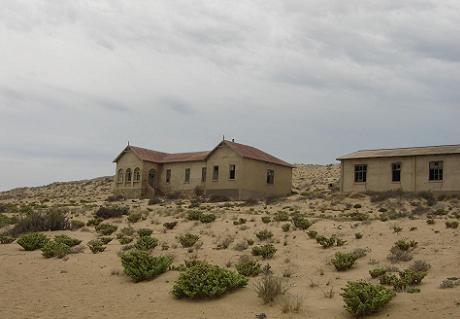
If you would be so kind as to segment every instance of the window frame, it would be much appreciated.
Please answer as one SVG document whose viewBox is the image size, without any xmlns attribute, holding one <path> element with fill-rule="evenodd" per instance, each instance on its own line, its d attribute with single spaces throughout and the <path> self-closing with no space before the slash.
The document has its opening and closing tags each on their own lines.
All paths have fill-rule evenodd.
<svg viewBox="0 0 460 319">
<path fill-rule="evenodd" d="M 191 168 L 185 168 L 184 175 L 184 182 L 185 184 L 189 184 L 191 179 Z"/>
<path fill-rule="evenodd" d="M 266 174 L 266 184 L 269 185 L 274 185 L 275 183 L 275 170 L 273 169 L 267 169 Z"/>
<path fill-rule="evenodd" d="M 212 177 L 212 181 L 218 181 L 219 179 L 219 165 L 214 165 L 213 168 Z"/>
<path fill-rule="evenodd" d="M 391 164 L 391 177 L 392 183 L 401 183 L 401 178 L 402 166 L 401 162 L 395 162 Z M 395 177 L 398 177 L 398 180 L 395 180 Z M 398 175 L 395 175 L 396 174 Z"/>
<path fill-rule="evenodd" d="M 136 182 L 140 182 L 141 178 L 140 169 L 139 167 L 136 167 L 133 172 L 133 181 Z"/>
<path fill-rule="evenodd" d="M 229 174 L 228 179 L 234 181 L 232 180 L 236 180 L 236 165 L 234 164 L 229 164 Z M 232 174 L 233 172 L 233 176 L 232 178 Z M 233 171 L 232 169 L 233 166 Z"/>
<path fill-rule="evenodd" d="M 171 169 L 166 169 L 165 178 L 165 182 L 166 184 L 170 184 L 171 183 L 171 179 L 172 171 Z"/>
<path fill-rule="evenodd" d="M 120 168 L 119 170 L 118 168 L 117 179 L 117 183 L 122 184 L 124 181 L 124 169 Z"/>
<path fill-rule="evenodd" d="M 354 183 L 357 183 L 362 184 L 367 182 L 367 175 L 368 165 L 366 164 L 355 164 L 354 167 Z"/>
<path fill-rule="evenodd" d="M 132 181 L 132 172 L 131 168 L 127 168 L 125 174 L 125 182 L 128 183 L 128 182 L 131 183 Z"/>
<path fill-rule="evenodd" d="M 444 165 L 444 161 L 440 160 L 436 161 L 431 161 L 429 162 L 428 171 L 429 169 L 428 176 L 429 182 L 442 182 L 444 179 L 444 171 L 443 173 Z M 435 166 L 439 166 L 437 167 L 433 167 L 432 169 L 432 165 Z"/>
<path fill-rule="evenodd" d="M 202 167 L 201 174 L 201 181 L 202 183 L 206 182 L 207 176 L 207 167 Z"/>
</svg>

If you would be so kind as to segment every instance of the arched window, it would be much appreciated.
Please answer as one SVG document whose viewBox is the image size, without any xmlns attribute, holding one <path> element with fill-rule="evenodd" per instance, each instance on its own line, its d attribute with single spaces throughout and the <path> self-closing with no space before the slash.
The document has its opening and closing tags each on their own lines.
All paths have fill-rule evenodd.
<svg viewBox="0 0 460 319">
<path fill-rule="evenodd" d="M 118 171 L 117 178 L 118 183 L 123 183 L 124 174 L 123 173 L 123 169 L 119 169 Z"/>
<path fill-rule="evenodd" d="M 126 182 L 131 182 L 132 178 L 132 172 L 130 168 L 129 168 L 127 169 L 126 170 Z"/>
<path fill-rule="evenodd" d="M 134 173 L 133 177 L 135 182 L 139 182 L 141 177 L 140 174 L 140 168 L 136 168 L 134 169 Z"/>
</svg>

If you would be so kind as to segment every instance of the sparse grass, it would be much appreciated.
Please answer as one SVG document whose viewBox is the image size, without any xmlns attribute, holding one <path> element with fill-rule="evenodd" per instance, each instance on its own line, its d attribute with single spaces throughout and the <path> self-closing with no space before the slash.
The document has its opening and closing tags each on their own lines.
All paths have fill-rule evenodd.
<svg viewBox="0 0 460 319">
<path fill-rule="evenodd" d="M 256 282 L 254 286 L 256 291 L 259 298 L 261 298 L 264 304 L 268 304 L 273 302 L 277 297 L 286 293 L 287 289 L 284 284 L 282 278 L 277 277 L 272 274 L 266 274 L 261 277 L 258 282 Z"/>
<path fill-rule="evenodd" d="M 256 233 L 256 237 L 261 241 L 265 241 L 271 239 L 273 237 L 273 233 L 270 231 L 266 229 L 264 230 L 262 230 Z"/>
</svg>

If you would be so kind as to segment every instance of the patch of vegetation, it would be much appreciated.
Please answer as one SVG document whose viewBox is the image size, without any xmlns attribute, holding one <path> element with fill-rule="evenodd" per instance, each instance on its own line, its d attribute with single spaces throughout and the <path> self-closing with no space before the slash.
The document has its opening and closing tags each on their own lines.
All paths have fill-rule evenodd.
<svg viewBox="0 0 460 319">
<path fill-rule="evenodd" d="M 61 242 L 53 241 L 49 241 L 41 248 L 42 252 L 42 255 L 46 258 L 51 258 L 53 257 L 62 258 L 68 254 L 70 253 L 70 246 L 69 246 L 62 241 Z"/>
<path fill-rule="evenodd" d="M 182 247 L 187 248 L 191 247 L 199 240 L 199 236 L 194 234 L 188 233 L 181 235 L 177 238 Z"/>
<path fill-rule="evenodd" d="M 0 228 L 10 225 L 16 224 L 17 220 L 15 217 L 9 217 L 2 214 L 0 214 Z"/>
<path fill-rule="evenodd" d="M 203 214 L 203 212 L 199 210 L 193 210 L 188 212 L 187 217 L 188 220 L 194 220 L 198 221 Z"/>
<path fill-rule="evenodd" d="M 299 216 L 294 216 L 292 219 L 292 223 L 293 223 L 296 229 L 307 230 L 312 224 L 309 220 L 303 217 Z"/>
<path fill-rule="evenodd" d="M 17 241 L 17 243 L 27 251 L 31 251 L 39 249 L 41 249 L 49 240 L 46 235 L 39 233 L 29 233 L 21 236 Z"/>
<path fill-rule="evenodd" d="M 256 233 L 256 237 L 260 240 L 263 241 L 271 239 L 273 237 L 273 233 L 270 231 L 266 229 L 264 230 L 262 230 Z"/>
<path fill-rule="evenodd" d="M 110 235 L 116 231 L 118 227 L 116 225 L 108 224 L 100 224 L 96 226 L 95 225 L 95 230 L 99 233 L 103 235 Z"/>
<path fill-rule="evenodd" d="M 267 245 L 258 246 L 254 246 L 252 249 L 252 254 L 255 256 L 260 256 L 264 259 L 272 259 L 277 250 L 274 246 L 273 244 L 265 244 Z"/>
<path fill-rule="evenodd" d="M 85 223 L 83 221 L 77 220 L 71 220 L 71 230 L 77 230 L 85 226 Z"/>
<path fill-rule="evenodd" d="M 356 254 L 352 253 L 345 253 L 337 252 L 331 262 L 333 264 L 337 271 L 344 271 L 350 269 L 358 258 L 359 258 Z"/>
<path fill-rule="evenodd" d="M 120 244 L 125 245 L 131 243 L 133 241 L 133 237 L 128 236 L 121 234 L 119 234 L 120 236 L 117 235 L 117 238 Z"/>
<path fill-rule="evenodd" d="M 414 262 L 409 268 L 410 269 L 417 272 L 428 272 L 431 267 L 432 266 L 428 263 L 422 260 L 418 260 Z"/>
<path fill-rule="evenodd" d="M 148 228 L 141 228 L 137 230 L 137 232 L 140 237 L 147 236 L 151 236 L 153 232 L 153 230 Z"/>
<path fill-rule="evenodd" d="M 10 231 L 11 236 L 16 236 L 23 233 L 46 231 L 66 230 L 71 228 L 71 224 L 69 219 L 68 219 L 63 211 L 54 209 L 46 212 L 45 213 L 33 212 L 18 220 L 18 221 Z"/>
<path fill-rule="evenodd" d="M 386 274 L 386 269 L 382 268 L 374 268 L 376 269 L 369 270 L 369 274 L 370 274 L 372 278 L 378 278 Z"/>
<path fill-rule="evenodd" d="M 324 249 L 332 247 L 337 244 L 337 237 L 334 235 L 330 236 L 332 237 L 320 236 L 316 236 L 316 240 Z"/>
<path fill-rule="evenodd" d="M 148 251 L 155 248 L 158 244 L 158 240 L 155 238 L 148 236 L 143 236 L 139 237 L 134 246 L 135 248 L 139 250 L 143 250 Z"/>
<path fill-rule="evenodd" d="M 264 304 L 272 303 L 277 297 L 286 293 L 287 289 L 284 285 L 282 278 L 274 276 L 271 272 L 266 272 L 262 277 L 255 285 L 255 289 L 259 298 L 261 298 Z"/>
<path fill-rule="evenodd" d="M 129 276 L 133 281 L 138 282 L 151 279 L 167 271 L 172 263 L 172 258 L 168 256 L 164 256 L 154 257 L 149 255 L 148 252 L 140 250 L 130 250 L 121 256 L 122 265 L 124 269 L 125 274 Z"/>
<path fill-rule="evenodd" d="M 131 212 L 128 216 L 127 218 L 128 222 L 132 223 L 136 223 L 140 221 L 142 218 L 142 213 L 140 212 Z"/>
<path fill-rule="evenodd" d="M 355 233 L 355 238 L 357 239 L 361 239 L 363 236 L 363 234 L 358 232 L 359 233 Z"/>
<path fill-rule="evenodd" d="M 87 243 L 87 245 L 90 249 L 93 254 L 99 253 L 103 252 L 106 248 L 101 240 L 95 239 L 97 240 L 92 240 Z"/>
<path fill-rule="evenodd" d="M 199 218 L 200 222 L 205 223 L 210 223 L 214 221 L 215 221 L 216 217 L 216 215 L 211 213 L 209 214 L 201 214 L 201 216 Z"/>
<path fill-rule="evenodd" d="M 377 312 L 390 301 L 395 296 L 394 292 L 380 285 L 376 285 L 365 281 L 361 281 L 353 282 L 348 282 L 341 295 L 345 303 L 345 308 L 357 318 L 372 314 Z"/>
<path fill-rule="evenodd" d="M 261 219 L 262 222 L 266 224 L 267 224 L 271 222 L 271 220 L 270 216 L 262 216 Z"/>
<path fill-rule="evenodd" d="M 308 237 L 311 239 L 315 239 L 317 237 L 318 233 L 317 231 L 311 230 L 307 232 Z"/>
<path fill-rule="evenodd" d="M 100 224 L 104 221 L 104 219 L 100 217 L 96 217 L 94 218 L 93 218 L 89 220 L 88 221 L 86 225 L 89 226 L 96 226 Z"/>
<path fill-rule="evenodd" d="M 247 277 L 252 277 L 256 276 L 262 271 L 260 263 L 259 263 L 250 257 L 248 256 L 242 256 L 239 261 L 235 266 L 239 274 L 243 275 Z"/>
<path fill-rule="evenodd" d="M 80 244 L 82 241 L 78 239 L 65 235 L 58 235 L 54 237 L 54 242 L 58 243 L 62 243 L 68 246 L 68 247 L 72 247 Z"/>
<path fill-rule="evenodd" d="M 194 265 L 188 268 L 181 274 L 173 286 L 172 293 L 176 298 L 188 298 L 193 299 L 214 298 L 218 297 L 230 291 L 246 286 L 248 282 L 248 279 L 242 275 L 217 266 L 201 262 Z"/>
<path fill-rule="evenodd" d="M 176 227 L 177 223 L 177 221 L 173 221 L 175 222 L 165 222 L 163 225 L 165 229 L 169 229 L 170 230 Z"/>
<path fill-rule="evenodd" d="M 95 216 L 104 219 L 120 217 L 129 213 L 129 208 L 127 207 L 106 207 L 102 206 L 96 211 Z"/>
<path fill-rule="evenodd" d="M 273 219 L 278 222 L 288 221 L 289 219 L 289 214 L 287 212 L 283 211 L 280 211 L 276 213 Z"/>
<path fill-rule="evenodd" d="M 287 223 L 285 224 L 283 224 L 282 227 L 283 232 L 288 232 L 290 229 L 291 224 Z"/>
<path fill-rule="evenodd" d="M 105 245 L 106 245 L 112 241 L 113 239 L 112 237 L 106 236 L 102 236 L 97 239 L 99 240 Z"/>
<path fill-rule="evenodd" d="M 15 238 L 14 238 L 10 236 L 5 233 L 1 233 L 0 236 L 0 244 L 9 244 L 13 242 L 14 242 Z"/>
<path fill-rule="evenodd" d="M 450 228 L 454 229 L 458 228 L 459 222 L 457 221 L 447 221 L 445 222 L 446 228 Z"/>
</svg>

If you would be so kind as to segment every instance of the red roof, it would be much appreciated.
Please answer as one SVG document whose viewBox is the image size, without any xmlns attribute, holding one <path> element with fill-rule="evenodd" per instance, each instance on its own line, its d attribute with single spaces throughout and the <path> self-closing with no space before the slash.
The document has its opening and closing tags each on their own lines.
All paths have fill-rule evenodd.
<svg viewBox="0 0 460 319">
<path fill-rule="evenodd" d="M 142 160 L 157 163 L 189 162 L 192 161 L 204 161 L 215 149 L 224 144 L 242 157 L 289 167 L 293 167 L 293 165 L 251 146 L 228 141 L 225 140 L 220 143 L 211 151 L 210 151 L 179 153 L 166 153 L 134 146 L 127 146 L 117 157 L 114 161 L 115 163 L 126 151 L 131 150 Z"/>
</svg>

